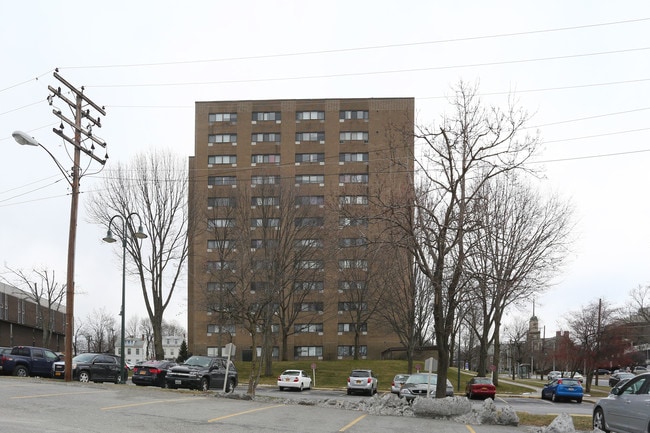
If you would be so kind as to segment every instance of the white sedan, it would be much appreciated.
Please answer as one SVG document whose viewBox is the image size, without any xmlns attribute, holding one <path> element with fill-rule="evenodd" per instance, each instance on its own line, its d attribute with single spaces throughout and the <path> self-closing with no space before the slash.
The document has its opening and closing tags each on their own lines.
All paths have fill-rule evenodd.
<svg viewBox="0 0 650 433">
<path fill-rule="evenodd" d="M 277 382 L 280 391 L 286 388 L 295 388 L 301 391 L 304 389 L 310 389 L 312 380 L 310 376 L 306 372 L 302 370 L 286 370 L 278 377 Z"/>
</svg>

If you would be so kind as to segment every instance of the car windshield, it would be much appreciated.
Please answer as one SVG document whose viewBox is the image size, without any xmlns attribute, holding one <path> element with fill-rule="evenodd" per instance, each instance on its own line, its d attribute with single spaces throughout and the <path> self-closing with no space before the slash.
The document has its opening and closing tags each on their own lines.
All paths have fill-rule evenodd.
<svg viewBox="0 0 650 433">
<path fill-rule="evenodd" d="M 409 375 L 396 375 L 394 378 L 395 381 L 406 381 L 404 380 L 408 379 Z"/>
<path fill-rule="evenodd" d="M 73 363 L 80 363 L 89 362 L 96 356 L 93 354 L 82 354 L 75 356 L 72 360 Z"/>
<path fill-rule="evenodd" d="M 580 386 L 580 382 L 577 380 L 573 379 L 569 379 L 563 378 L 565 379 L 560 379 L 559 378 L 558 383 L 566 386 Z"/>
<path fill-rule="evenodd" d="M 352 371 L 351 376 L 352 377 L 370 377 L 370 373 L 367 371 Z"/>
<path fill-rule="evenodd" d="M 286 370 L 280 375 L 289 376 L 298 376 L 300 375 L 300 371 L 294 370 Z"/>
<path fill-rule="evenodd" d="M 201 356 L 191 356 L 191 357 L 187 359 L 184 363 L 186 365 L 196 366 L 203 367 L 208 367 L 210 364 L 211 360 L 209 357 Z"/>
<path fill-rule="evenodd" d="M 492 380 L 488 378 L 484 377 L 478 377 L 474 378 L 474 383 L 479 384 L 492 384 Z"/>
<path fill-rule="evenodd" d="M 432 385 L 437 385 L 437 375 L 433 374 L 430 375 L 426 374 L 414 374 L 409 377 L 405 383 L 408 384 L 426 384 L 428 379 L 428 383 Z"/>
</svg>

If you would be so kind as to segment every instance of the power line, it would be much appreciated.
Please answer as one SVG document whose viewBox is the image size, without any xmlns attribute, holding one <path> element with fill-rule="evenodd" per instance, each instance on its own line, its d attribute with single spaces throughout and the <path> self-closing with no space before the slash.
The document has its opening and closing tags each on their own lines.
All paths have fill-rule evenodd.
<svg viewBox="0 0 650 433">
<path fill-rule="evenodd" d="M 478 40 L 519 36 L 584 29 L 590 28 L 634 23 L 646 21 L 650 20 L 650 18 L 640 18 L 635 19 L 556 28 L 497 34 L 491 35 L 484 35 L 454 38 L 420 42 L 415 42 L 396 44 L 389 44 L 372 46 L 321 50 L 300 52 L 247 56 L 201 60 L 176 61 L 145 63 L 102 65 L 72 66 L 65 67 L 65 69 L 129 68 L 132 67 L 150 67 L 165 66 L 185 64 L 194 64 L 262 59 L 314 55 L 351 52 L 395 48 L 411 47 L 416 46 L 451 43 Z"/>
</svg>

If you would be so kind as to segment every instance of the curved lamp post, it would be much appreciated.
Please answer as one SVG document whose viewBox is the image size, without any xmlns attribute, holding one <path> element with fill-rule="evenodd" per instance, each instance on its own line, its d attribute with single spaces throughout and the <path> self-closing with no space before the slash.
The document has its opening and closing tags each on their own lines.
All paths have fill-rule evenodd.
<svg viewBox="0 0 650 433">
<path fill-rule="evenodd" d="M 120 219 L 122 223 L 121 237 L 122 245 L 122 302 L 120 316 L 121 314 L 121 332 L 120 355 L 121 362 L 120 367 L 120 383 L 125 383 L 125 310 L 125 284 L 126 262 L 127 229 L 131 229 L 130 221 L 134 216 L 138 218 L 140 224 L 137 232 L 129 230 L 136 239 L 144 239 L 148 237 L 143 231 L 140 216 L 134 212 L 129 214 L 126 218 L 118 214 L 113 216 L 110 220 L 108 226 L 107 235 L 102 240 L 108 243 L 113 243 L 117 241 L 113 236 L 111 228 L 115 219 Z"/>
<path fill-rule="evenodd" d="M 20 131 L 13 131 L 12 136 L 16 142 L 22 145 L 26 145 L 40 147 L 46 151 L 56 164 L 70 185 L 72 190 L 71 197 L 71 206 L 69 230 L 66 289 L 66 309 L 64 362 L 65 366 L 64 377 L 66 381 L 72 381 L 72 367 L 73 347 L 72 343 L 73 337 L 74 303 L 74 280 L 75 258 L 76 234 L 79 193 L 80 165 L 80 150 L 75 146 L 73 165 L 71 172 L 66 171 L 61 164 L 49 150 L 35 139 L 24 132 Z"/>
</svg>

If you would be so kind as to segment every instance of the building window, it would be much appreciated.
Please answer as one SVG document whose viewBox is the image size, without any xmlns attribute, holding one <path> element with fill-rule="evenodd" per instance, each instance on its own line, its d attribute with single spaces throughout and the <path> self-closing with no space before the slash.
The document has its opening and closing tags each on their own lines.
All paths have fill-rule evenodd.
<svg viewBox="0 0 650 433">
<path fill-rule="evenodd" d="M 236 176 L 209 176 L 208 179 L 208 185 L 235 185 L 236 183 Z"/>
<path fill-rule="evenodd" d="M 234 240 L 224 239 L 219 239 L 217 240 L 208 240 L 207 243 L 207 248 L 213 250 L 222 250 L 233 249 L 236 247 L 236 243 Z"/>
<path fill-rule="evenodd" d="M 340 174 L 339 177 L 339 183 L 350 183 L 367 184 L 368 182 L 368 174 Z"/>
<path fill-rule="evenodd" d="M 208 282 L 207 287 L 208 292 L 230 292 L 234 290 L 236 286 L 236 282 Z"/>
<path fill-rule="evenodd" d="M 343 248 L 354 247 L 360 247 L 367 246 L 367 239 L 363 237 L 359 237 L 361 238 L 343 238 L 339 239 L 339 247 Z"/>
<path fill-rule="evenodd" d="M 236 207 L 236 197 L 208 197 L 208 207 L 216 208 L 219 207 L 233 208 Z"/>
<path fill-rule="evenodd" d="M 295 246 L 297 249 L 304 248 L 321 248 L 325 245 L 321 239 L 299 239 L 295 241 Z"/>
<path fill-rule="evenodd" d="M 251 198 L 251 205 L 254 206 L 278 206 L 279 204 L 279 197 L 268 197 L 256 196 Z"/>
<path fill-rule="evenodd" d="M 229 218 L 216 218 L 214 219 L 209 219 L 208 222 L 208 229 L 219 228 L 234 227 L 235 225 L 235 219 Z"/>
<path fill-rule="evenodd" d="M 303 281 L 299 282 L 294 282 L 294 289 L 300 291 L 317 291 L 322 292 L 324 288 L 324 281 Z"/>
<path fill-rule="evenodd" d="M 281 120 L 281 112 L 253 112 L 252 115 L 252 120 L 255 121 L 277 121 Z"/>
<path fill-rule="evenodd" d="M 280 329 L 280 328 L 279 324 L 271 324 L 271 332 L 274 333 L 279 333 Z M 259 333 L 263 333 L 264 329 L 262 326 L 258 325 L 256 327 L 256 331 Z"/>
<path fill-rule="evenodd" d="M 237 113 L 212 113 L 208 115 L 208 121 L 211 122 L 237 122 Z"/>
<path fill-rule="evenodd" d="M 305 217 L 303 218 L 295 218 L 294 223 L 296 227 L 322 227 L 324 224 L 324 217 Z"/>
<path fill-rule="evenodd" d="M 321 206 L 324 205 L 324 196 L 320 195 L 316 195 L 318 196 L 297 196 L 296 199 L 296 204 L 297 206 L 306 205 L 317 205 Z"/>
<path fill-rule="evenodd" d="M 237 135 L 235 134 L 212 134 L 208 135 L 208 142 L 211 143 L 236 143 L 237 141 Z"/>
<path fill-rule="evenodd" d="M 280 219 L 278 218 L 251 218 L 251 228 L 260 227 L 279 227 L 280 223 Z"/>
<path fill-rule="evenodd" d="M 319 163 L 325 161 L 325 153 L 300 153 L 295 155 L 295 163 Z"/>
<path fill-rule="evenodd" d="M 321 323 L 311 323 L 307 324 L 295 324 L 294 327 L 294 331 L 296 334 L 305 333 L 315 333 L 319 332 L 322 333 L 323 331 L 323 324 Z"/>
<path fill-rule="evenodd" d="M 322 346 L 296 346 L 294 349 L 294 354 L 296 358 L 303 357 L 322 357 L 323 350 Z"/>
<path fill-rule="evenodd" d="M 355 346 L 345 346 L 341 345 L 337 347 L 337 352 L 339 357 L 349 357 L 355 355 Z M 361 344 L 358 348 L 359 352 L 359 356 L 367 356 L 367 346 Z"/>
<path fill-rule="evenodd" d="M 255 249 L 262 248 L 277 248 L 279 244 L 279 240 L 277 239 L 268 239 L 264 240 L 260 239 L 252 239 L 251 242 L 251 248 Z"/>
<path fill-rule="evenodd" d="M 235 268 L 235 262 L 233 261 L 207 261 L 206 266 L 208 271 L 229 270 L 234 270 Z"/>
<path fill-rule="evenodd" d="M 366 311 L 367 309 L 367 303 L 363 302 L 339 302 L 338 305 L 338 311 Z"/>
<path fill-rule="evenodd" d="M 301 260 L 296 262 L 296 268 L 299 269 L 311 269 L 322 270 L 324 267 L 324 262 L 321 260 Z"/>
<path fill-rule="evenodd" d="M 235 155 L 212 155 L 208 157 L 208 164 L 217 165 L 225 165 L 236 164 L 237 162 L 237 156 Z"/>
<path fill-rule="evenodd" d="M 272 184 L 279 184 L 280 182 L 280 176 L 278 175 L 272 175 L 268 176 L 252 176 L 251 178 L 251 182 L 253 185 Z"/>
<path fill-rule="evenodd" d="M 296 184 L 320 184 L 324 183 L 324 175 L 297 175 L 296 174 L 295 179 Z"/>
<path fill-rule="evenodd" d="M 365 323 L 358 324 L 352 323 L 338 323 L 338 332 L 354 332 L 358 328 L 359 332 L 367 332 L 367 324 Z"/>
<path fill-rule="evenodd" d="M 280 133 L 253 133 L 251 139 L 252 142 L 279 142 L 281 141 L 281 137 Z"/>
<path fill-rule="evenodd" d="M 299 111 L 297 112 L 296 113 L 296 120 L 324 120 L 325 118 L 325 112 L 323 111 Z"/>
<path fill-rule="evenodd" d="M 339 113 L 339 120 L 368 120 L 369 114 L 368 110 L 341 110 Z"/>
<path fill-rule="evenodd" d="M 294 309 L 295 307 L 296 311 L 303 312 L 322 312 L 323 310 L 323 302 L 302 302 L 304 303 L 299 303 L 295 304 Z"/>
<path fill-rule="evenodd" d="M 325 132 L 298 132 L 295 136 L 295 142 L 320 142 L 325 140 Z"/>
<path fill-rule="evenodd" d="M 344 132 L 339 132 L 339 139 L 341 142 L 348 141 L 362 141 L 366 143 L 368 142 L 368 132 L 360 131 L 348 131 Z"/>
<path fill-rule="evenodd" d="M 270 163 L 279 164 L 280 162 L 280 154 L 255 154 L 251 156 L 251 163 L 254 164 L 272 164 Z"/>
<path fill-rule="evenodd" d="M 339 153 L 339 162 L 367 162 L 368 160 L 368 153 Z"/>
<path fill-rule="evenodd" d="M 339 197 L 339 205 L 368 205 L 368 197 L 365 195 L 344 195 Z"/>
<path fill-rule="evenodd" d="M 344 260 L 339 260 L 339 268 L 340 270 L 349 269 L 358 269 L 367 270 L 367 260 L 357 259 L 342 259 Z"/>
<path fill-rule="evenodd" d="M 343 217 L 339 218 L 339 225 L 342 227 L 361 226 L 366 227 L 368 226 L 368 222 L 367 218 L 356 218 Z"/>
<path fill-rule="evenodd" d="M 222 325 L 208 324 L 207 327 L 207 333 L 219 334 L 220 333 L 226 333 L 231 335 L 235 335 L 235 329 L 236 331 L 235 325 Z"/>
<path fill-rule="evenodd" d="M 366 286 L 366 282 L 364 281 L 339 281 L 339 290 L 365 290 Z"/>
<path fill-rule="evenodd" d="M 270 286 L 269 282 L 263 281 L 254 281 L 250 283 L 250 289 L 253 293 L 254 292 L 260 291 L 267 292 Z"/>
</svg>

